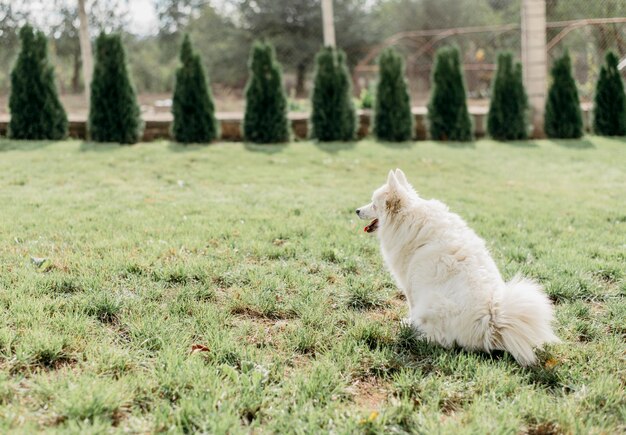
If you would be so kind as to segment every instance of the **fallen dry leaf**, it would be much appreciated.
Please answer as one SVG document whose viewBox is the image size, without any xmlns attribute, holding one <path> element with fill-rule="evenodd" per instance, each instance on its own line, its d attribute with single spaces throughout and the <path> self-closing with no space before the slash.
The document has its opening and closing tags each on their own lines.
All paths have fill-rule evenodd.
<svg viewBox="0 0 626 435">
<path fill-rule="evenodd" d="M 193 354 L 203 352 L 209 352 L 210 350 L 207 346 L 200 344 L 194 344 L 191 346 L 191 350 L 190 353 Z"/>
<path fill-rule="evenodd" d="M 550 369 L 554 368 L 558 363 L 558 361 L 554 358 L 550 358 L 545 362 L 544 366 L 545 368 Z"/>
</svg>

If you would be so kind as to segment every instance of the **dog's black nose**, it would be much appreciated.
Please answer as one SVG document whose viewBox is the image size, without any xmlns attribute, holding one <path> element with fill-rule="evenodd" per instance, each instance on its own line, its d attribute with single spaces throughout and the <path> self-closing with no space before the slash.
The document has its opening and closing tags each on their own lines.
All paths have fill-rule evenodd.
<svg viewBox="0 0 626 435">
<path fill-rule="evenodd" d="M 360 210 L 358 209 L 356 209 L 356 214 L 359 215 Z"/>
</svg>

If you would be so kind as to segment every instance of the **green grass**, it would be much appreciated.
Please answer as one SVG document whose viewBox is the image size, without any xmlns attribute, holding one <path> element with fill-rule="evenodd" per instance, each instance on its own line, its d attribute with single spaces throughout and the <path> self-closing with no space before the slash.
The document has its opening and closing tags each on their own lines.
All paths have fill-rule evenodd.
<svg viewBox="0 0 626 435">
<path fill-rule="evenodd" d="M 509 144 L 481 141 L 464 147 L 426 142 L 400 146 L 372 143 L 315 145 L 310 143 L 265 147 L 224 144 L 184 147 L 163 142 L 126 147 L 73 142 L 48 143 L 0 141 L 0 431 L 120 432 L 311 433 L 330 431 L 337 433 L 415 432 L 422 433 L 615 433 L 626 430 L 626 344 L 626 141 L 591 137 L 575 142 L 541 141 Z M 541 281 L 557 305 L 557 332 L 564 342 L 541 353 L 541 367 L 523 370 L 506 354 L 488 355 L 441 348 L 422 341 L 400 322 L 408 310 L 382 264 L 375 237 L 364 234 L 353 210 L 369 200 L 372 190 L 384 182 L 388 169 L 401 166 L 422 195 L 443 200 L 485 238 L 506 279 L 520 271 Z M 192 345 L 206 346 L 192 354 Z"/>
</svg>

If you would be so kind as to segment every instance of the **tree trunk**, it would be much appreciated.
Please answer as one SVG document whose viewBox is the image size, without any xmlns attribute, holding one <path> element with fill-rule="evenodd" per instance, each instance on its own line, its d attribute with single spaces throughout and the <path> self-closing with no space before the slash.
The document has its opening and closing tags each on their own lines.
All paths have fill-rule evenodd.
<svg viewBox="0 0 626 435">
<path fill-rule="evenodd" d="M 84 83 L 84 91 L 87 104 L 89 107 L 90 99 L 90 88 L 93 69 L 93 60 L 91 44 L 89 33 L 89 23 L 85 8 L 85 0 L 78 0 L 78 12 L 80 24 L 79 35 L 83 71 Z"/>
<path fill-rule="evenodd" d="M 302 62 L 297 65 L 296 78 L 296 97 L 305 97 L 305 84 L 306 64 Z"/>
<path fill-rule="evenodd" d="M 333 4 L 332 0 L 322 0 L 322 5 L 323 27 L 323 31 L 324 47 L 335 47 L 336 43 L 335 36 L 334 17 L 333 8 Z"/>
<path fill-rule="evenodd" d="M 74 53 L 74 60 L 72 80 L 72 92 L 76 94 L 80 92 L 80 80 L 81 64 L 80 49 L 76 49 Z"/>
</svg>

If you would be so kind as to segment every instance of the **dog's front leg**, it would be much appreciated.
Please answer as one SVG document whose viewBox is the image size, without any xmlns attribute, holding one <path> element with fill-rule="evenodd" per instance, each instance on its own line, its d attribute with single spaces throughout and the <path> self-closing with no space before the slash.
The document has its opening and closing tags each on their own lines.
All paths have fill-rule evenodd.
<svg viewBox="0 0 626 435">
<path fill-rule="evenodd" d="M 407 326 L 411 326 L 412 310 L 412 302 L 407 291 L 405 291 L 402 287 L 398 286 L 398 288 L 400 292 L 404 297 L 407 303 L 408 308 L 408 312 L 407 316 L 401 319 L 401 324 Z"/>
</svg>

